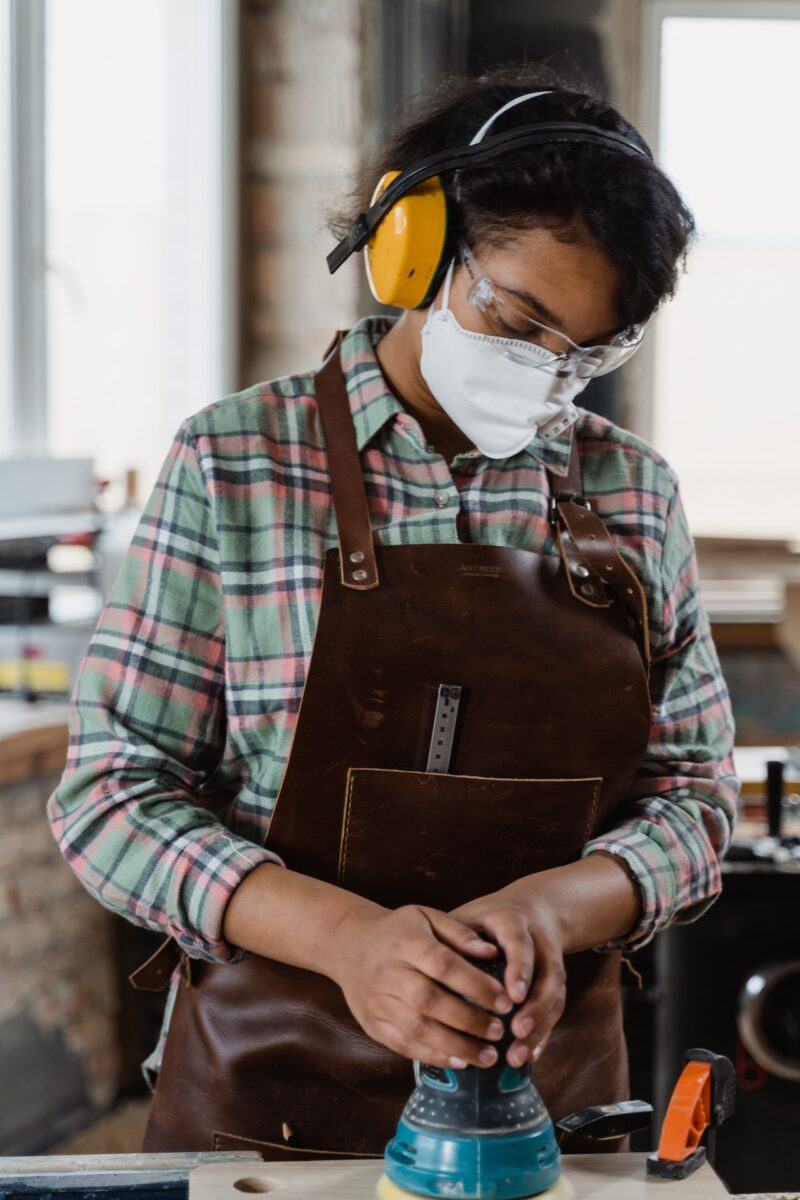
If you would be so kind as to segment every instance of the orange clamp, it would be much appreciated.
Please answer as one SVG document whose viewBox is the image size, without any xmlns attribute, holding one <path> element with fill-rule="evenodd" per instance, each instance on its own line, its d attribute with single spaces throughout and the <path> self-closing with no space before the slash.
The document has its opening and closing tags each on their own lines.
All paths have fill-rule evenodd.
<svg viewBox="0 0 800 1200">
<path fill-rule="evenodd" d="M 661 1161 L 682 1162 L 696 1151 L 703 1135 L 712 1123 L 712 1066 L 709 1062 L 691 1061 L 686 1064 L 673 1092 L 663 1124 L 657 1154 Z"/>
</svg>

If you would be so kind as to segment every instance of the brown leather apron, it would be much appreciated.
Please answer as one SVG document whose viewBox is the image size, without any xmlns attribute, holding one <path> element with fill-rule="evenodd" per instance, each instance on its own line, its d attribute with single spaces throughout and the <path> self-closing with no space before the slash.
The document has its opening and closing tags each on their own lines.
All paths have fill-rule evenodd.
<svg viewBox="0 0 800 1200">
<path fill-rule="evenodd" d="M 586 841 L 609 823 L 642 759 L 650 729 L 648 617 L 641 585 L 582 496 L 574 432 L 568 477 L 559 493 L 550 475 L 551 506 L 558 556 L 481 544 L 374 545 L 349 404 L 341 372 L 337 341 L 316 379 L 316 393 L 326 442 L 340 545 L 327 553 L 318 625 L 295 735 L 267 839 L 290 868 L 338 885 L 390 908 L 413 902 L 448 910 L 536 871 L 577 860 Z M 414 1083 L 411 1062 L 370 1040 L 350 1014 L 341 991 L 327 976 L 252 955 L 233 965 L 186 959 L 145 1136 L 145 1150 L 258 1149 L 266 1159 L 382 1153 Z M 567 957 L 567 1008 L 532 1074 L 554 1118 L 592 1103 L 613 1102 L 627 1095 L 627 1061 L 621 1025 L 620 954 L 590 951 Z M 439 684 L 460 685 L 463 695 L 451 774 L 425 770 Z"/>
</svg>

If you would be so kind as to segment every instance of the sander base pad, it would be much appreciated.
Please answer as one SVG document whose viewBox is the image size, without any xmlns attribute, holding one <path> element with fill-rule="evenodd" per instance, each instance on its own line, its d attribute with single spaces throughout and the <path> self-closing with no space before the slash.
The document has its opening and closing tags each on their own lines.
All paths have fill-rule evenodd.
<svg viewBox="0 0 800 1200">
<path fill-rule="evenodd" d="M 378 1200 L 420 1200 L 417 1195 L 402 1188 L 389 1179 L 386 1174 L 382 1174 L 377 1184 L 376 1193 Z M 566 1178 L 562 1175 L 555 1184 L 537 1195 L 536 1200 L 573 1200 L 575 1194 L 572 1186 Z"/>
</svg>

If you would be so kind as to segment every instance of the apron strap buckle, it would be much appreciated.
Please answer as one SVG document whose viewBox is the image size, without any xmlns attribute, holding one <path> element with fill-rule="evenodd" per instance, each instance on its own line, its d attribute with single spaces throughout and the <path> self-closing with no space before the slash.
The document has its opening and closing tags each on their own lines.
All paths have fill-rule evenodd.
<svg viewBox="0 0 800 1200">
<path fill-rule="evenodd" d="M 588 499 L 576 493 L 552 492 L 550 510 L 556 541 L 570 590 L 575 598 L 589 607 L 606 608 L 619 596 L 636 624 L 646 669 L 649 675 L 651 657 L 647 600 L 640 580 L 619 552 L 602 519 L 594 512 Z"/>
<path fill-rule="evenodd" d="M 558 504 L 561 502 L 571 502 L 579 504 L 591 511 L 591 503 L 585 496 L 572 492 L 556 492 L 551 495 L 549 505 L 549 518 L 551 526 L 555 527 L 558 523 Z"/>
</svg>

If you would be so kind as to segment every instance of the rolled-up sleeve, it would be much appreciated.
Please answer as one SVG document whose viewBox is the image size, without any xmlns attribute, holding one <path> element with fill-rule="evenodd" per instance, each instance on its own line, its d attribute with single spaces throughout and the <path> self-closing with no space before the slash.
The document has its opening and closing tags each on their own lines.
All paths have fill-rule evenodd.
<svg viewBox="0 0 800 1200">
<path fill-rule="evenodd" d="M 214 961 L 237 961 L 245 952 L 223 940 L 223 914 L 233 891 L 254 867 L 266 861 L 281 862 L 277 855 L 231 831 L 214 816 L 214 798 L 204 787 L 223 755 L 226 733 L 225 692 L 225 633 L 218 546 L 213 515 L 188 422 L 176 434 L 81 665 L 71 699 L 67 763 L 61 779 L 46 805 L 52 831 L 63 855 L 84 886 L 108 908 L 138 924 L 170 934 L 189 955 Z"/>
<path fill-rule="evenodd" d="M 721 889 L 720 863 L 729 843 L 740 788 L 733 761 L 734 723 L 729 696 L 699 591 L 696 555 L 675 476 L 669 505 L 660 571 L 660 585 L 648 599 L 652 640 L 651 699 L 651 733 L 646 753 L 610 828 L 586 844 L 583 856 L 600 850 L 618 857 L 625 863 L 641 894 L 641 908 L 638 923 L 625 937 L 597 949 L 638 949 L 669 923 L 695 921 L 714 902 Z"/>
</svg>

